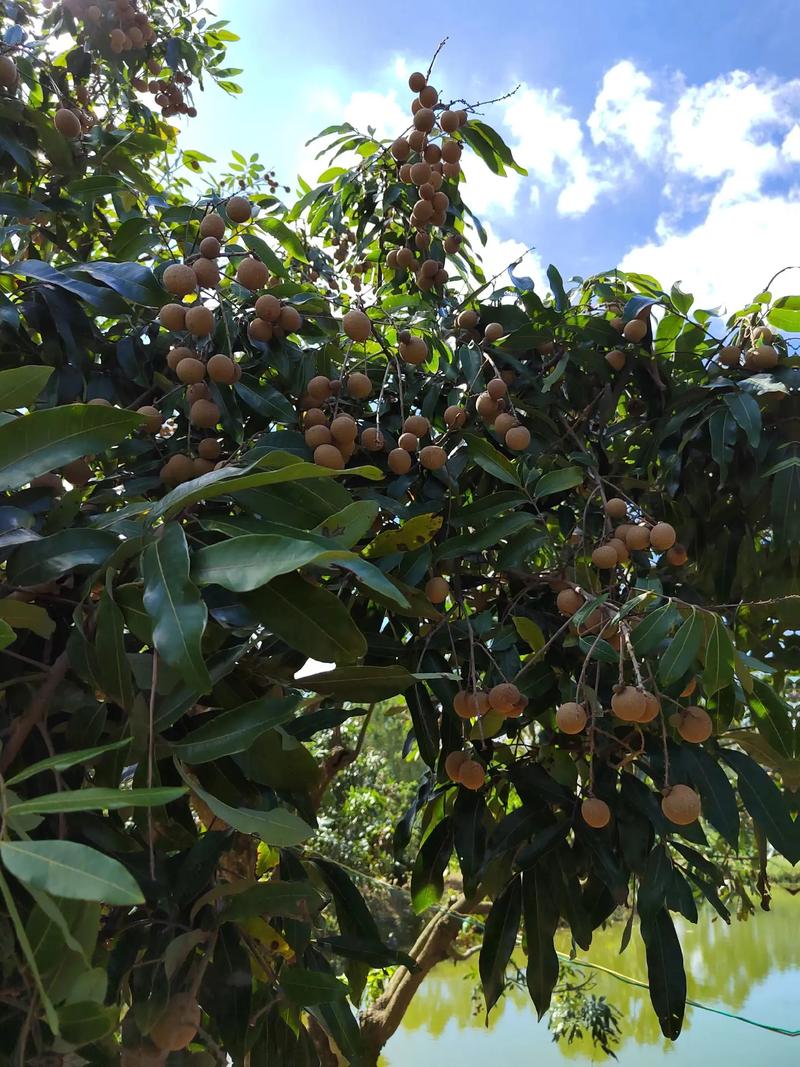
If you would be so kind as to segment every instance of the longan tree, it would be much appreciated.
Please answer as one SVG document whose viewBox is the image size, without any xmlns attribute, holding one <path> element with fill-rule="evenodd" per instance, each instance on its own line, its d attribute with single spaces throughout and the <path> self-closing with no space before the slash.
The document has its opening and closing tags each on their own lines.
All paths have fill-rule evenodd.
<svg viewBox="0 0 800 1067">
<path fill-rule="evenodd" d="M 649 276 L 615 271 L 569 284 L 551 267 L 547 295 L 513 272 L 487 280 L 479 263 L 483 228 L 462 199 L 462 154 L 469 150 L 498 175 L 520 167 L 477 105 L 436 90 L 431 71 L 412 74 L 409 127 L 389 143 L 345 124 L 323 131 L 330 168 L 290 206 L 279 200 L 276 179 L 240 157 L 241 182 L 197 196 L 198 154 L 179 151 L 171 117 L 194 114 L 193 89 L 209 76 L 236 92 L 223 61 L 229 31 L 183 2 L 4 3 L 0 79 L 0 367 L 0 545 L 2 549 L 0 759 L 0 927 L 3 937 L 0 1062 L 124 1064 L 373 1064 L 429 970 L 449 952 L 466 914 L 489 902 L 479 966 L 488 1011 L 497 1003 L 514 946 L 522 936 L 530 994 L 541 1017 L 559 975 L 553 937 L 562 922 L 582 951 L 617 908 L 636 918 L 647 949 L 651 1001 L 666 1037 L 679 1036 L 687 990 L 673 912 L 697 922 L 700 900 L 728 922 L 730 896 L 748 891 L 733 863 L 745 823 L 758 841 L 751 887 L 768 902 L 767 856 L 800 859 L 796 638 L 800 525 L 797 375 L 789 335 L 800 327 L 800 296 L 773 300 L 768 288 L 725 323 Z M 352 719 L 368 724 L 389 697 L 408 706 L 407 754 L 420 771 L 415 801 L 394 833 L 398 853 L 418 841 L 409 888 L 413 908 L 429 920 L 408 953 L 389 945 L 349 872 L 315 848 L 316 814 L 328 784 L 359 752 L 336 748 L 320 765 L 307 744 Z M 363 1001 L 372 968 L 390 969 L 380 997 Z M 446 876 L 458 870 L 461 894 L 441 904 Z"/>
</svg>

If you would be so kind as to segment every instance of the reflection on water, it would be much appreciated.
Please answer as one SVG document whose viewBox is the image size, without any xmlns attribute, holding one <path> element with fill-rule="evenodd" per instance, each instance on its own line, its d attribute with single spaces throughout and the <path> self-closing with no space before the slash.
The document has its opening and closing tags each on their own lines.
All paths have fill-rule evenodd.
<svg viewBox="0 0 800 1067">
<path fill-rule="evenodd" d="M 490 1029 L 485 1028 L 483 1012 L 475 1016 L 470 994 L 477 981 L 477 959 L 463 963 L 443 964 L 428 977 L 408 1012 L 403 1025 L 387 1047 L 381 1067 L 436 1067 L 453 1063 L 461 1067 L 487 1067 L 495 1056 L 511 1067 L 528 1064 L 544 1067 L 568 1064 L 612 1063 L 588 1042 L 554 1046 L 545 1023 L 537 1024 L 534 1010 L 523 993 L 514 992 L 504 997 L 494 1010 Z M 690 998 L 763 1022 L 791 1029 L 800 1029 L 800 899 L 776 889 L 771 912 L 726 926 L 721 920 L 711 921 L 710 908 L 703 911 L 699 925 L 681 924 Z M 770 1067 L 797 1067 L 800 1063 L 800 1038 L 790 1038 L 689 1007 L 682 1036 L 676 1045 L 663 1040 L 645 991 L 598 973 L 594 993 L 605 996 L 622 1012 L 622 1038 L 617 1057 L 623 1067 L 649 1067 L 662 1062 L 665 1054 L 682 1067 L 713 1067 L 717 1064 L 750 1065 L 768 1059 Z M 620 924 L 597 932 L 590 950 L 583 958 L 638 979 L 646 979 L 645 954 L 640 938 L 636 934 L 623 955 L 619 956 Z M 558 947 L 567 952 L 570 944 L 566 936 Z"/>
</svg>

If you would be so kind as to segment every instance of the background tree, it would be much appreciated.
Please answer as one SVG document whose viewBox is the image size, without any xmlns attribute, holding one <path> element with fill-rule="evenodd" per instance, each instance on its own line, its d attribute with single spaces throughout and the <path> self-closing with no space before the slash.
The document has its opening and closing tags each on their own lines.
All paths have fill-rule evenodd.
<svg viewBox="0 0 800 1067">
<path fill-rule="evenodd" d="M 648 957 L 652 1003 L 667 1037 L 680 1034 L 686 985 L 673 911 L 695 921 L 700 897 L 727 920 L 730 866 L 717 864 L 704 825 L 737 850 L 742 817 L 753 821 L 764 866 L 770 848 L 797 862 L 798 733 L 795 707 L 798 519 L 797 372 L 783 335 L 800 325 L 800 296 L 773 301 L 768 289 L 721 327 L 686 294 L 641 275 L 614 272 L 566 284 L 552 267 L 546 297 L 524 277 L 485 279 L 474 251 L 484 232 L 460 197 L 460 154 L 471 149 L 498 175 L 518 166 L 477 105 L 439 95 L 426 72 L 412 75 L 410 127 L 389 146 L 345 124 L 324 131 L 332 166 L 288 208 L 254 158 L 237 164 L 244 186 L 196 197 L 187 174 L 204 161 L 178 150 L 171 116 L 192 113 L 191 87 L 207 75 L 236 92 L 223 65 L 228 29 L 187 5 L 69 0 L 62 4 L 4 3 L 0 112 L 2 244 L 0 484 L 3 557 L 0 886 L 5 957 L 0 1044 L 7 1063 L 57 1063 L 76 1049 L 88 1063 L 312 1063 L 373 1064 L 429 969 L 451 951 L 466 913 L 490 902 L 479 965 L 488 1010 L 496 1002 L 522 924 L 530 994 L 541 1017 L 559 975 L 552 935 L 563 920 L 580 948 L 619 906 L 637 914 Z M 352 764 L 376 708 L 403 699 L 409 711 L 404 749 L 420 772 L 413 801 L 394 834 L 398 851 L 415 842 L 410 892 L 417 912 L 438 908 L 407 953 L 388 943 L 348 871 L 317 848 L 316 817 L 339 770 Z M 396 967 L 383 992 L 357 1017 L 371 968 Z M 438 906 L 451 863 L 461 872 L 458 898 Z M 334 668 L 295 680 L 309 657 Z M 59 56 L 47 48 L 66 33 L 73 43 Z M 321 735 L 336 742 L 323 759 L 315 748 Z"/>
</svg>

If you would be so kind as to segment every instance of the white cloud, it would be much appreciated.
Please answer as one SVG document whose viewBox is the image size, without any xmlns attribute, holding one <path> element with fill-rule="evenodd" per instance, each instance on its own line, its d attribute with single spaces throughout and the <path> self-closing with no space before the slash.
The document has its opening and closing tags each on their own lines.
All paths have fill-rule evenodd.
<svg viewBox="0 0 800 1067">
<path fill-rule="evenodd" d="M 783 141 L 781 149 L 782 154 L 787 161 L 794 163 L 800 163 L 800 125 L 795 124 L 786 136 Z"/>
<path fill-rule="evenodd" d="M 775 273 L 797 260 L 797 234 L 800 230 L 800 194 L 786 198 L 778 196 L 753 198 L 735 203 L 713 202 L 703 223 L 683 233 L 661 226 L 656 240 L 632 249 L 623 258 L 619 266 L 624 270 L 636 270 L 650 272 L 667 287 L 680 280 L 683 288 L 694 293 L 697 305 L 709 308 L 725 305 L 729 312 L 740 308 L 765 287 Z M 771 290 L 774 297 L 797 290 L 797 274 L 790 273 L 779 278 Z"/>
<path fill-rule="evenodd" d="M 547 291 L 548 285 L 543 262 L 536 252 L 528 251 L 527 244 L 512 238 L 504 239 L 499 236 L 490 224 L 486 224 L 487 243 L 482 247 L 476 237 L 471 236 L 473 247 L 479 254 L 486 277 L 490 278 L 503 272 L 503 276 L 498 278 L 498 285 L 511 283 L 506 272 L 507 268 L 522 256 L 521 261 L 513 268 L 515 275 L 532 277 L 537 291 L 541 294 Z"/>
<path fill-rule="evenodd" d="M 640 158 L 647 159 L 657 150 L 662 140 L 663 113 L 664 104 L 650 95 L 653 80 L 628 60 L 622 60 L 606 71 L 592 111 L 587 122 L 594 145 L 628 146 Z"/>
</svg>

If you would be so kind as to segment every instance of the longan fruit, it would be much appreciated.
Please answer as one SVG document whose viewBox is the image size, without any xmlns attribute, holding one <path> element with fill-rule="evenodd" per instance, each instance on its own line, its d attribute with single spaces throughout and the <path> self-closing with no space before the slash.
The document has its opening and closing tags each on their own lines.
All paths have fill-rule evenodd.
<svg viewBox="0 0 800 1067">
<path fill-rule="evenodd" d="M 200 457 L 207 460 L 216 460 L 219 458 L 221 451 L 220 443 L 213 437 L 203 438 L 198 444 L 197 450 Z"/>
<path fill-rule="evenodd" d="M 653 721 L 661 711 L 661 704 L 657 696 L 645 690 L 643 694 L 645 701 L 645 709 L 638 721 L 644 723 Z"/>
<path fill-rule="evenodd" d="M 460 127 L 460 118 L 457 112 L 449 110 L 445 110 L 440 116 L 439 122 L 442 129 L 445 133 L 453 133 Z"/>
<path fill-rule="evenodd" d="M 490 322 L 486 324 L 484 331 L 484 340 L 489 343 L 493 343 L 499 340 L 505 333 L 503 326 L 497 322 Z"/>
<path fill-rule="evenodd" d="M 194 477 L 194 472 L 193 461 L 189 456 L 179 453 L 172 456 L 162 468 L 160 472 L 160 478 L 167 484 L 177 485 L 190 480 Z"/>
<path fill-rule="evenodd" d="M 442 577 L 436 576 L 428 580 L 425 586 L 425 595 L 432 604 L 439 604 L 444 602 L 450 594 L 450 587 L 448 582 Z"/>
<path fill-rule="evenodd" d="M 215 211 L 211 211 L 204 216 L 201 220 L 199 228 L 200 235 L 203 237 L 214 237 L 220 242 L 224 236 L 226 227 L 225 222 L 221 215 Z"/>
<path fill-rule="evenodd" d="M 412 164 L 410 171 L 411 182 L 418 187 L 429 182 L 432 171 L 430 165 L 426 162 L 420 161 Z"/>
<path fill-rule="evenodd" d="M 582 705 L 575 702 L 566 702 L 558 707 L 555 718 L 558 729 L 563 733 L 572 735 L 581 733 L 585 727 L 587 720 L 587 714 L 585 709 Z"/>
<path fill-rule="evenodd" d="M 179 1051 L 185 1049 L 194 1039 L 201 1022 L 201 1009 L 194 996 L 188 992 L 179 992 L 170 998 L 163 1013 L 152 1027 L 148 1036 L 156 1047 L 166 1051 Z"/>
<path fill-rule="evenodd" d="M 614 370 L 619 371 L 623 369 L 626 363 L 627 358 L 624 352 L 618 349 L 614 349 L 606 354 L 605 359 L 606 361 Z"/>
<path fill-rule="evenodd" d="M 676 541 L 676 532 L 670 524 L 663 522 L 659 522 L 650 530 L 650 544 L 656 551 L 663 552 L 672 548 Z"/>
<path fill-rule="evenodd" d="M 769 370 L 774 368 L 779 363 L 779 356 L 775 347 L 769 344 L 761 344 L 749 350 L 746 357 L 746 366 L 761 370 Z"/>
<path fill-rule="evenodd" d="M 195 275 L 196 283 L 205 288 L 216 288 L 220 281 L 220 270 L 215 260 L 208 259 L 204 257 L 200 257 L 193 262 L 191 269 Z"/>
<path fill-rule="evenodd" d="M 404 362 L 414 365 L 419 365 L 427 360 L 429 352 L 427 344 L 422 338 L 416 337 L 412 337 L 408 342 L 399 346 L 400 355 Z"/>
<path fill-rule="evenodd" d="M 386 259 L 386 266 L 393 270 L 397 268 L 397 249 L 393 249 L 388 252 Z"/>
<path fill-rule="evenodd" d="M 438 470 L 444 467 L 447 461 L 447 455 L 444 449 L 438 445 L 429 445 L 422 448 L 419 454 L 419 460 L 422 467 L 430 471 Z"/>
<path fill-rule="evenodd" d="M 415 434 L 409 433 L 402 433 L 398 439 L 398 447 L 407 452 L 416 452 L 419 446 L 419 441 Z"/>
<path fill-rule="evenodd" d="M 626 543 L 619 538 L 612 538 L 606 543 L 615 550 L 618 562 L 622 563 L 626 561 L 630 558 L 628 549 Z"/>
<path fill-rule="evenodd" d="M 362 447 L 369 451 L 379 452 L 384 448 L 385 440 L 383 433 L 375 427 L 366 427 L 362 432 L 360 438 L 360 443 Z"/>
<path fill-rule="evenodd" d="M 488 382 L 486 390 L 493 400 L 497 401 L 505 397 L 508 392 L 508 388 L 505 382 L 499 377 L 495 377 Z"/>
<path fill-rule="evenodd" d="M 18 78 L 18 70 L 14 59 L 8 55 L 0 56 L 0 84 L 5 88 L 12 88 L 16 86 Z"/>
<path fill-rule="evenodd" d="M 424 148 L 423 158 L 427 164 L 434 165 L 441 161 L 441 150 L 438 144 L 430 143 Z"/>
<path fill-rule="evenodd" d="M 423 130 L 419 129 L 415 129 L 408 135 L 409 144 L 414 151 L 420 153 L 424 150 L 427 139 L 427 133 Z"/>
<path fill-rule="evenodd" d="M 47 473 L 34 478 L 30 483 L 31 488 L 43 488 L 48 489 L 57 494 L 61 494 L 64 489 L 63 483 L 60 477 L 54 473 Z"/>
<path fill-rule="evenodd" d="M 626 534 L 625 541 L 628 549 L 634 551 L 647 549 L 650 545 L 650 531 L 646 525 L 632 525 Z"/>
<path fill-rule="evenodd" d="M 414 115 L 413 121 L 416 131 L 427 133 L 431 131 L 435 125 L 436 117 L 434 111 L 429 108 L 424 107 L 420 107 Z"/>
<path fill-rule="evenodd" d="M 399 169 L 399 178 L 402 183 L 409 184 L 411 180 L 410 175 L 411 164 L 403 163 Z M 409 149 L 410 151 L 410 144 Z"/>
<path fill-rule="evenodd" d="M 215 236 L 204 237 L 199 246 L 199 251 L 202 256 L 209 259 L 215 259 L 221 254 L 221 243 Z"/>
<path fill-rule="evenodd" d="M 403 247 L 397 250 L 397 266 L 405 270 L 408 270 L 413 266 L 415 261 L 413 251 L 409 248 Z"/>
<path fill-rule="evenodd" d="M 345 465 L 345 461 L 343 456 L 339 449 L 333 444 L 321 444 L 315 448 L 313 456 L 314 464 L 331 469 L 339 470 L 343 469 Z"/>
<path fill-rule="evenodd" d="M 459 163 L 455 163 L 445 162 L 443 169 L 445 177 L 455 180 L 460 176 L 461 169 Z"/>
<path fill-rule="evenodd" d="M 167 1061 L 168 1053 L 149 1045 L 141 1045 L 134 1048 L 120 1048 L 120 1067 L 164 1067 Z"/>
<path fill-rule="evenodd" d="M 506 447 L 513 451 L 524 451 L 529 447 L 531 440 L 531 435 L 527 428 L 523 426 L 514 426 L 506 432 L 504 440 Z"/>
<path fill-rule="evenodd" d="M 213 401 L 202 399 L 192 404 L 190 410 L 190 422 L 198 428 L 205 429 L 211 429 L 215 427 L 219 421 L 220 417 L 220 411 L 217 405 Z"/>
<path fill-rule="evenodd" d="M 476 403 L 476 409 L 481 418 L 488 422 L 493 422 L 499 410 L 497 402 L 492 399 L 488 392 L 482 392 L 478 397 Z"/>
<path fill-rule="evenodd" d="M 328 427 L 324 425 L 314 425 L 306 429 L 304 435 L 305 442 L 312 450 L 316 449 L 320 445 L 332 443 L 332 436 Z"/>
<path fill-rule="evenodd" d="M 178 364 L 175 373 L 179 380 L 185 384 L 191 384 L 202 381 L 206 375 L 206 368 L 202 361 L 193 356 L 182 359 Z"/>
<path fill-rule="evenodd" d="M 236 224 L 242 224 L 250 220 L 252 213 L 252 208 L 248 199 L 242 196 L 237 195 L 230 198 L 227 203 L 226 210 L 229 219 Z"/>
<path fill-rule="evenodd" d="M 572 616 L 584 605 L 585 600 L 578 592 L 571 588 L 566 588 L 559 592 L 556 599 L 556 603 L 559 611 L 566 616 Z"/>
<path fill-rule="evenodd" d="M 55 128 L 67 139 L 75 139 L 79 137 L 82 131 L 82 125 L 79 117 L 73 110 L 66 108 L 61 108 L 56 113 L 54 119 Z"/>
<path fill-rule="evenodd" d="M 427 81 L 425 74 L 417 71 L 412 73 L 409 78 L 408 83 L 409 87 L 412 92 L 418 93 L 425 88 Z"/>
<path fill-rule="evenodd" d="M 434 209 L 433 205 L 429 200 L 423 199 L 419 199 L 414 205 L 412 212 L 412 220 L 415 225 L 425 224 L 431 221 L 434 214 Z"/>
<path fill-rule="evenodd" d="M 145 433 L 154 434 L 159 432 L 164 421 L 160 412 L 154 406 L 148 405 L 137 408 L 137 413 L 145 417 L 145 422 L 141 428 Z"/>
<path fill-rule="evenodd" d="M 210 472 L 215 469 L 215 464 L 211 461 L 200 457 L 193 459 L 193 477 L 199 477 Z"/>
<path fill-rule="evenodd" d="M 253 257 L 247 256 L 240 261 L 236 274 L 236 282 L 250 291 L 255 291 L 266 286 L 269 276 L 269 270 L 263 262 Z"/>
<path fill-rule="evenodd" d="M 733 344 L 726 346 L 722 346 L 718 354 L 718 359 L 721 365 L 729 368 L 739 366 L 741 355 L 741 349 Z"/>
<path fill-rule="evenodd" d="M 256 315 L 267 322 L 274 324 L 279 321 L 281 313 L 281 305 L 279 300 L 272 294 L 265 294 L 257 298 L 255 305 L 255 309 Z"/>
<path fill-rule="evenodd" d="M 704 742 L 710 737 L 713 731 L 712 721 L 705 709 L 695 706 L 688 706 L 677 713 L 676 730 L 683 740 L 697 744 Z"/>
<path fill-rule="evenodd" d="M 358 309 L 350 309 L 344 316 L 342 320 L 342 327 L 346 335 L 355 342 L 360 343 L 364 342 L 370 337 L 372 330 L 372 325 L 370 320 L 364 312 Z"/>
<path fill-rule="evenodd" d="M 608 499 L 605 505 L 605 513 L 611 518 L 617 520 L 627 518 L 627 505 L 626 501 L 618 497 L 613 497 Z"/>
<path fill-rule="evenodd" d="M 482 788 L 486 779 L 486 775 L 484 767 L 478 762 L 471 759 L 467 759 L 462 764 L 459 770 L 459 783 L 471 791 L 476 791 Z"/>
<path fill-rule="evenodd" d="M 236 381 L 236 363 L 226 355 L 220 353 L 211 357 L 206 366 L 208 377 L 214 382 L 226 384 L 231 384 Z"/>
<path fill-rule="evenodd" d="M 459 782 L 459 773 L 461 768 L 468 758 L 467 754 L 460 750 L 449 753 L 444 762 L 444 770 L 450 780 L 454 782 Z"/>
<path fill-rule="evenodd" d="M 679 567 L 685 565 L 688 560 L 688 554 L 685 548 L 682 544 L 676 542 L 666 553 L 666 561 L 672 566 Z"/>
<path fill-rule="evenodd" d="M 293 305 L 285 305 L 281 307 L 279 322 L 280 327 L 287 333 L 297 333 L 301 329 L 303 321 L 301 315 Z"/>
<path fill-rule="evenodd" d="M 441 144 L 442 158 L 445 163 L 452 165 L 458 164 L 462 154 L 462 147 L 460 143 L 452 139 L 448 139 Z"/>
<path fill-rule="evenodd" d="M 648 708 L 642 691 L 632 686 L 626 686 L 613 695 L 611 701 L 612 710 L 616 717 L 627 722 L 639 721 Z"/>
<path fill-rule="evenodd" d="M 324 412 L 319 407 L 311 407 L 304 413 L 303 420 L 304 427 L 308 428 L 315 425 L 323 425 L 327 426 L 328 420 Z M 323 400 L 327 398 L 327 393 L 320 398 Z M 325 379 L 326 383 L 329 380 Z"/>
<path fill-rule="evenodd" d="M 158 316 L 160 324 L 166 329 L 175 332 L 181 331 L 185 329 L 185 322 L 186 310 L 182 305 L 175 303 L 168 303 L 161 308 Z"/>
<path fill-rule="evenodd" d="M 411 147 L 407 139 L 400 137 L 394 141 L 390 147 L 390 152 L 395 161 L 402 163 L 407 160 L 411 152 Z"/>
<path fill-rule="evenodd" d="M 508 431 L 517 425 L 517 420 L 514 415 L 509 412 L 501 412 L 496 417 L 494 423 L 494 432 L 504 439 Z"/>
<path fill-rule="evenodd" d="M 403 427 L 403 431 L 414 435 L 419 438 L 426 436 L 430 430 L 430 423 L 426 417 L 419 415 L 410 415 L 404 420 Z"/>
<path fill-rule="evenodd" d="M 457 429 L 463 427 L 466 422 L 466 412 L 464 408 L 458 405 L 450 405 L 445 409 L 444 416 L 445 423 L 449 429 Z"/>
<path fill-rule="evenodd" d="M 662 812 L 668 820 L 677 825 L 685 826 L 690 824 L 698 819 L 701 809 L 701 803 L 699 795 L 690 787 L 682 784 L 678 784 L 671 787 L 661 801 Z"/>
<path fill-rule="evenodd" d="M 388 455 L 387 461 L 390 468 L 395 474 L 402 475 L 406 474 L 410 471 L 412 464 L 411 455 L 403 449 L 398 447 L 390 451 Z"/>
<path fill-rule="evenodd" d="M 87 484 L 92 479 L 92 471 L 85 458 L 79 458 L 64 466 L 61 471 L 62 476 L 74 486 L 81 487 Z"/>
<path fill-rule="evenodd" d="M 443 244 L 445 252 L 450 255 L 454 255 L 459 251 L 461 244 L 461 239 L 459 234 L 450 234 L 445 239 Z"/>
<path fill-rule="evenodd" d="M 209 335 L 214 331 L 215 319 L 213 312 L 208 308 L 204 306 L 197 306 L 186 309 L 185 320 L 185 326 L 186 330 L 195 336 L 200 337 Z"/>
<path fill-rule="evenodd" d="M 339 414 L 331 423 L 330 428 L 333 439 L 339 444 L 347 443 L 351 443 L 355 440 L 357 432 L 357 426 L 355 420 L 350 416 L 346 414 Z"/>
<path fill-rule="evenodd" d="M 614 528 L 614 538 L 619 539 L 626 542 L 627 535 L 630 530 L 633 529 L 633 524 L 629 523 L 623 523 Z"/>
<path fill-rule="evenodd" d="M 318 375 L 310 379 L 306 387 L 307 392 L 311 399 L 320 402 L 325 401 L 331 394 L 331 383 L 329 377 L 322 375 Z M 308 423 L 309 413 L 306 413 L 306 423 Z"/>
<path fill-rule="evenodd" d="M 439 98 L 437 90 L 432 85 L 425 85 L 419 93 L 418 97 L 423 108 L 433 108 L 437 103 Z"/>
<path fill-rule="evenodd" d="M 86 402 L 90 405 L 96 406 L 113 407 L 112 403 L 107 399 L 103 397 L 96 397 L 91 399 Z"/>
<path fill-rule="evenodd" d="M 489 691 L 488 695 L 489 705 L 491 710 L 505 714 L 516 706 L 519 702 L 521 694 L 517 686 L 512 683 L 504 682 L 496 685 Z"/>
<path fill-rule="evenodd" d="M 167 291 L 177 296 L 185 296 L 197 291 L 198 280 L 193 268 L 185 264 L 174 263 L 167 267 L 162 278 L 162 284 Z"/>
<path fill-rule="evenodd" d="M 606 544 L 597 547 L 592 553 L 591 558 L 593 565 L 600 569 L 606 570 L 616 568 L 618 561 L 618 556 L 614 547 L 610 545 Z"/>
<path fill-rule="evenodd" d="M 622 331 L 623 336 L 628 342 L 639 343 L 646 337 L 648 328 L 646 323 L 640 319 L 633 319 L 626 323 Z"/>
<path fill-rule="evenodd" d="M 186 390 L 186 400 L 190 407 L 199 400 L 208 400 L 211 396 L 210 391 L 205 381 L 201 381 L 188 386 Z"/>
<path fill-rule="evenodd" d="M 117 27 L 111 31 L 109 39 L 109 45 L 112 52 L 119 55 L 125 49 L 128 42 L 127 36 L 123 30 Z"/>
<path fill-rule="evenodd" d="M 348 376 L 347 383 L 347 390 L 350 396 L 359 400 L 363 400 L 369 397 L 372 392 L 372 382 L 366 374 L 359 372 L 353 372 Z"/>
<path fill-rule="evenodd" d="M 611 818 L 611 812 L 609 807 L 603 800 L 593 797 L 588 797 L 583 800 L 581 807 L 581 814 L 583 819 L 590 827 L 599 829 L 607 826 Z"/>
<path fill-rule="evenodd" d="M 273 339 L 274 333 L 274 328 L 272 323 L 266 321 L 260 317 L 256 317 L 248 324 L 248 336 L 251 340 L 266 343 Z"/>
</svg>

